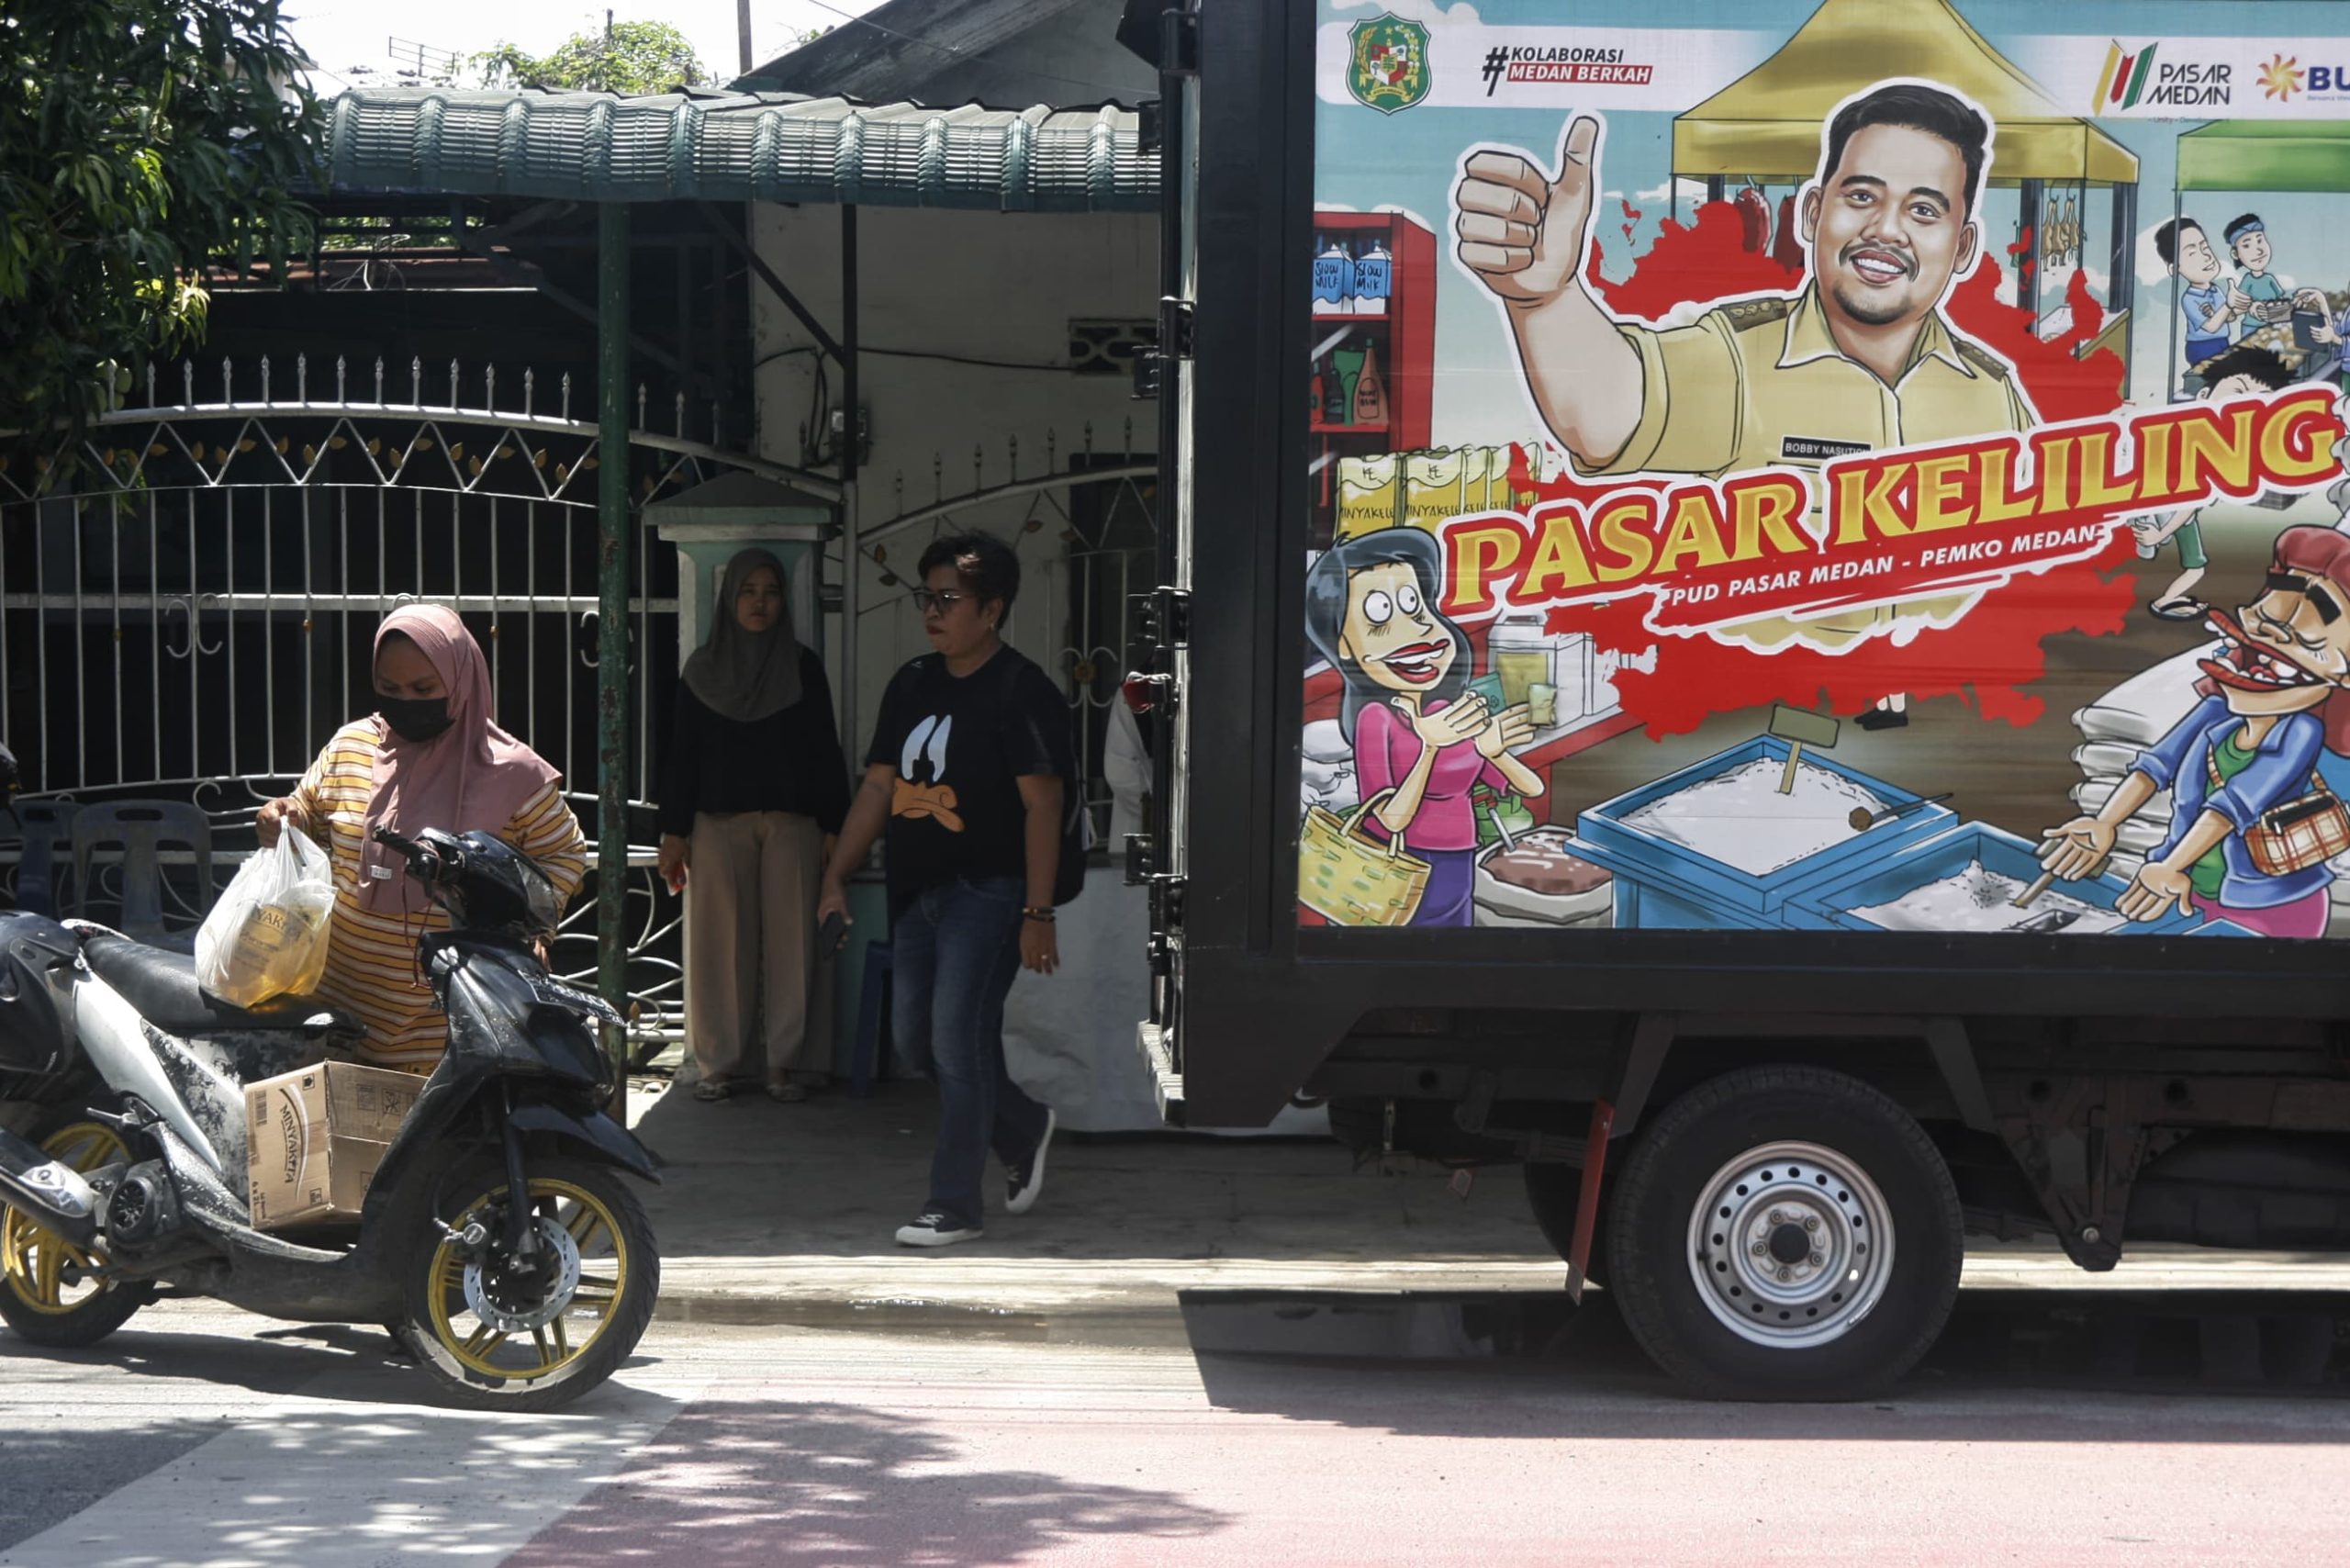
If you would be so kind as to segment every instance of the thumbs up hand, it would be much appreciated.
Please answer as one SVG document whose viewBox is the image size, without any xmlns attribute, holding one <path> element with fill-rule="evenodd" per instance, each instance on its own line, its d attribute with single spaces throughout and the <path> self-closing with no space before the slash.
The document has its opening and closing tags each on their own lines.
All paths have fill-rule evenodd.
<svg viewBox="0 0 2350 1568">
<path fill-rule="evenodd" d="M 1473 153 L 1466 161 L 1452 193 L 1460 262 L 1495 295 L 1511 305 L 1544 305 L 1574 285 L 1584 260 L 1597 181 L 1598 119 L 1580 115 L 1565 131 L 1555 177 L 1524 153 L 1489 151 Z"/>
</svg>

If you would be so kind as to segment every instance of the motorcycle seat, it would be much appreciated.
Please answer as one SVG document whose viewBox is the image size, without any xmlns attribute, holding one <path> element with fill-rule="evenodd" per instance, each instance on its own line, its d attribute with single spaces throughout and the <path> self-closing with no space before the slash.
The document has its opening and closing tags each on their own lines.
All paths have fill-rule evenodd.
<svg viewBox="0 0 2350 1568">
<path fill-rule="evenodd" d="M 110 935 L 85 936 L 81 951 L 91 970 L 125 999 L 145 1019 L 165 1032 L 181 1036 L 237 1031 L 286 1032 L 307 1029 L 314 1019 L 329 1018 L 328 1032 L 361 1034 L 364 1027 L 356 1021 L 312 998 L 281 997 L 252 1010 L 241 1009 L 204 991 L 197 982 L 194 958 Z"/>
</svg>

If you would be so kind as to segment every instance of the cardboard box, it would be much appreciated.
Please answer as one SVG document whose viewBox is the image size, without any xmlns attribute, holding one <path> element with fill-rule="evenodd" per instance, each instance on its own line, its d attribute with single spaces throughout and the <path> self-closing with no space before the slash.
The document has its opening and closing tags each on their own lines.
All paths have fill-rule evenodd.
<svg viewBox="0 0 2350 1568">
<path fill-rule="evenodd" d="M 274 1230 L 327 1220 L 356 1217 L 375 1171 L 427 1080 L 420 1076 L 341 1062 L 327 1062 L 249 1085 L 246 1090 L 249 1200 L 254 1228 Z"/>
</svg>

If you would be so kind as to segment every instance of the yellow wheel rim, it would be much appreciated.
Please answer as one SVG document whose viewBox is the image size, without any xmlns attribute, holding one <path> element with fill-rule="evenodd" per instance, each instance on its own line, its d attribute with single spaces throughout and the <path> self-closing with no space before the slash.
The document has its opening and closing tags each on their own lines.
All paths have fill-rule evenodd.
<svg viewBox="0 0 2350 1568">
<path fill-rule="evenodd" d="M 466 1275 L 473 1261 L 453 1238 L 443 1238 L 431 1260 L 431 1327 L 442 1348 L 464 1368 L 489 1379 L 530 1382 L 546 1376 L 587 1351 L 609 1323 L 626 1290 L 632 1260 L 616 1215 L 604 1201 L 579 1186 L 554 1179 L 535 1178 L 529 1182 L 533 1211 L 542 1225 L 558 1226 L 579 1253 L 578 1282 L 568 1299 L 540 1326 L 510 1332 L 479 1316 L 469 1298 Z M 506 1223 L 497 1210 L 506 1193 L 503 1186 L 481 1196 L 450 1228 L 461 1234 L 473 1220 L 493 1228 Z"/>
<path fill-rule="evenodd" d="M 0 1273 L 17 1301 L 33 1311 L 56 1316 L 71 1315 L 113 1287 L 95 1277 L 95 1260 L 46 1227 L 12 1209 L 0 1212 Z M 111 1128 L 95 1122 L 76 1122 L 60 1129 L 42 1142 L 42 1150 L 76 1171 L 84 1173 L 129 1159 L 128 1148 Z"/>
</svg>

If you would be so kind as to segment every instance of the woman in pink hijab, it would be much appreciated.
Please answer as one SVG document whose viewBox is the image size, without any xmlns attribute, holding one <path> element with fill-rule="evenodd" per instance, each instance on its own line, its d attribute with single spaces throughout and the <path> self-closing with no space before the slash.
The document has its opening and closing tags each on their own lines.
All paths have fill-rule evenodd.
<svg viewBox="0 0 2350 1568">
<path fill-rule="evenodd" d="M 328 966 L 318 994 L 366 1023 L 361 1054 L 374 1065 L 429 1073 L 446 1047 L 445 1023 L 418 971 L 415 948 L 421 931 L 446 927 L 448 921 L 370 834 L 378 823 L 412 835 L 422 828 L 489 831 L 540 861 L 565 900 L 576 890 L 587 866 L 587 840 L 562 796 L 558 771 L 496 722 L 487 660 L 456 613 L 440 606 L 411 603 L 384 618 L 374 643 L 375 713 L 345 726 L 332 737 L 292 794 L 264 804 L 258 819 L 262 842 L 272 846 L 290 821 L 330 852 L 339 891 Z"/>
</svg>

